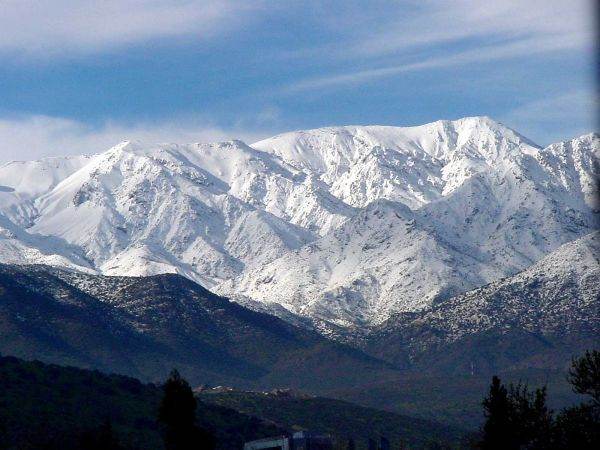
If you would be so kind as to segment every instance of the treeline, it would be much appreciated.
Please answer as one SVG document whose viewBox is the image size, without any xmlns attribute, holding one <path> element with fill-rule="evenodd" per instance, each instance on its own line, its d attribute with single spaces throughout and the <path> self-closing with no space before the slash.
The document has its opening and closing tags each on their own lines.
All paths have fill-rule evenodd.
<svg viewBox="0 0 600 450">
<path fill-rule="evenodd" d="M 196 399 L 189 384 L 174 370 L 162 386 L 145 385 L 132 378 L 73 368 L 24 361 L 8 357 L 0 357 L 0 449 L 115 450 L 142 448 L 164 448 L 168 450 L 211 449 L 240 449 L 245 441 L 286 433 L 284 429 L 219 405 L 209 405 Z M 487 396 L 483 402 L 485 421 L 480 437 L 473 439 L 472 447 L 484 450 L 515 450 L 600 449 L 600 351 L 588 351 L 581 357 L 573 360 L 568 379 L 574 391 L 585 397 L 580 404 L 554 412 L 549 409 L 545 387 L 531 390 L 525 384 L 505 385 L 494 376 Z M 352 440 L 343 444 L 343 448 L 356 448 Z M 439 443 L 430 448 L 451 448 Z"/>
<path fill-rule="evenodd" d="M 240 449 L 245 441 L 284 433 L 281 428 L 222 406 L 207 404 L 194 398 L 191 388 L 178 374 L 172 373 L 168 380 L 159 386 L 143 383 L 131 377 L 104 374 L 100 372 L 0 356 L 0 449 L 93 450 L 184 448 L 189 443 L 193 448 Z M 180 435 L 186 439 L 177 440 Z"/>
<path fill-rule="evenodd" d="M 505 386 L 498 377 L 493 377 L 488 396 L 483 401 L 485 421 L 482 431 L 482 438 L 473 447 L 485 450 L 517 450 L 521 449 L 540 450 L 571 449 L 575 450 L 600 449 L 600 352 L 595 350 L 586 352 L 582 357 L 573 359 L 569 373 L 568 380 L 575 392 L 586 397 L 580 405 L 562 409 L 557 414 L 547 407 L 547 393 L 545 387 L 530 390 L 527 385 L 520 384 Z"/>
<path fill-rule="evenodd" d="M 163 395 L 157 414 L 157 423 L 163 439 L 165 450 L 214 450 L 216 446 L 215 436 L 208 430 L 197 425 L 197 403 L 189 383 L 181 377 L 177 370 L 173 370 L 162 387 Z M 81 449 L 94 450 L 123 450 L 127 448 L 122 445 L 114 435 L 110 423 L 106 423 L 94 431 L 83 433 L 78 445 Z"/>
</svg>

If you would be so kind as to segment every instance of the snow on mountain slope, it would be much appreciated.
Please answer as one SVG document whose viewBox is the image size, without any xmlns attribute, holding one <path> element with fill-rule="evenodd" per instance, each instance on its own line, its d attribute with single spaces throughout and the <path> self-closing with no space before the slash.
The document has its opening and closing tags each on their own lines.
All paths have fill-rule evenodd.
<svg viewBox="0 0 600 450">
<path fill-rule="evenodd" d="M 383 200 L 372 203 L 353 218 L 332 233 L 251 272 L 245 272 L 243 277 L 233 283 L 232 288 L 256 300 L 271 299 L 298 314 L 330 321 L 343 326 L 383 321 L 394 311 L 419 309 L 483 283 L 490 278 L 499 278 L 503 273 L 466 254 L 457 251 L 416 214 L 403 204 Z"/>
<path fill-rule="evenodd" d="M 0 212 L 0 258 L 3 263 L 16 264 L 43 264 L 67 268 L 89 273 L 94 273 L 93 269 L 78 249 L 57 238 L 30 234 L 12 222 Z"/>
<path fill-rule="evenodd" d="M 567 335 L 597 337 L 600 331 L 600 233 L 596 231 L 560 247 L 527 269 L 514 276 L 502 279 L 449 300 L 420 313 L 400 314 L 391 318 L 370 336 L 372 346 L 383 351 L 407 351 L 412 355 L 436 346 L 450 344 L 470 335 L 474 335 L 491 331 L 520 329 L 548 337 L 553 336 L 566 339 Z"/>
<path fill-rule="evenodd" d="M 269 160 L 252 157 L 257 152 L 238 142 L 203 146 L 162 146 L 149 148 L 133 143 L 124 143 L 96 157 L 81 169 L 65 179 L 46 194 L 39 197 L 36 204 L 41 216 L 31 228 L 32 232 L 59 237 L 83 249 L 87 257 L 105 274 L 121 274 L 146 275 L 168 272 L 178 272 L 211 287 L 221 280 L 231 278 L 241 271 L 246 263 L 272 259 L 313 239 L 312 233 L 256 207 L 243 199 L 251 200 L 253 192 L 274 179 L 288 175 L 278 166 L 268 166 Z"/>
<path fill-rule="evenodd" d="M 592 201 L 598 194 L 597 186 L 593 187 L 589 180 L 600 178 L 599 158 L 600 142 L 597 135 L 591 134 L 572 141 L 554 145 L 532 153 L 514 153 L 497 162 L 493 169 L 474 175 L 442 201 L 434 202 L 422 208 L 423 215 L 439 229 L 449 234 L 451 240 L 461 246 L 470 254 L 481 253 L 489 261 L 509 274 L 525 268 L 562 244 L 573 240 L 598 227 L 598 211 L 594 209 Z M 565 146 L 578 151 L 563 151 Z"/>
<path fill-rule="evenodd" d="M 90 156 L 75 156 L 73 157 L 60 157 L 46 158 L 36 161 L 14 161 L 6 163 L 0 166 L 0 209 L 8 218 L 26 227 L 33 225 L 37 212 L 33 204 L 36 197 L 48 191 L 65 178 L 89 162 Z"/>
<path fill-rule="evenodd" d="M 237 292 L 259 301 L 281 303 L 293 312 L 342 325 L 380 322 L 396 311 L 415 311 L 456 294 L 520 271 L 563 244 L 598 228 L 597 211 L 593 210 L 594 187 L 591 181 L 600 176 L 597 164 L 599 148 L 598 135 L 590 135 L 540 150 L 518 135 L 487 119 L 470 119 L 453 122 L 442 122 L 409 129 L 368 128 L 359 132 L 348 127 L 296 133 L 259 143 L 258 147 L 290 160 L 301 170 L 319 170 L 323 181 L 338 174 L 337 183 L 359 166 L 358 173 L 365 170 L 365 161 L 376 159 L 381 165 L 390 160 L 378 156 L 392 154 L 403 158 L 408 148 L 424 150 L 419 157 L 438 169 L 418 172 L 440 175 L 429 185 L 420 177 L 416 183 L 410 173 L 396 175 L 400 183 L 377 194 L 413 207 L 411 220 L 419 233 L 409 234 L 391 213 L 381 222 L 361 220 L 359 215 L 336 231 L 305 247 L 244 275 L 233 283 Z M 374 150 L 344 173 L 333 173 L 340 168 L 327 162 L 334 160 L 350 164 L 349 137 L 351 131 L 377 142 Z M 374 205 L 378 202 L 363 196 L 375 189 L 359 189 L 355 192 L 347 186 L 346 192 L 354 192 L 353 199 Z M 406 145 L 398 151 L 379 147 L 394 132 L 396 141 Z M 363 184 L 378 181 L 382 187 L 394 176 L 356 177 Z M 323 141 L 323 152 L 319 154 L 317 137 Z M 433 192 L 426 204 L 414 207 Z M 428 136 L 419 141 L 418 135 Z"/>
<path fill-rule="evenodd" d="M 331 186 L 331 193 L 353 206 L 362 207 L 375 200 L 381 198 L 402 202 L 412 208 L 416 208 L 451 192 L 473 174 L 494 166 L 500 160 L 510 155 L 529 154 L 538 152 L 537 146 L 508 128 L 485 117 L 473 117 L 454 121 L 440 121 L 421 126 L 408 128 L 375 126 L 353 127 L 335 127 L 288 133 L 258 142 L 254 147 L 277 156 L 299 170 L 319 175 L 323 182 Z"/>
<path fill-rule="evenodd" d="M 127 141 L 97 156 L 23 163 L 23 172 L 11 163 L 0 167 L 0 213 L 20 227 L 21 237 L 4 240 L 13 246 L 11 263 L 18 259 L 20 245 L 32 236 L 47 236 L 55 239 L 47 250 L 63 256 L 55 265 L 82 265 L 107 275 L 148 275 L 175 271 L 219 292 L 285 316 L 288 312 L 345 326 L 379 323 L 395 312 L 419 310 L 454 295 L 521 271 L 561 245 L 597 229 L 598 136 L 593 134 L 542 149 L 510 129 L 484 116 L 406 128 L 370 126 L 337 127 L 287 133 L 248 146 L 240 141 L 211 144 L 175 144 L 145 145 Z"/>
<path fill-rule="evenodd" d="M 559 200 L 581 200 L 581 193 L 583 193 L 583 201 L 597 212 L 600 208 L 599 184 L 600 180 L 600 138 L 598 134 L 591 133 L 572 140 L 553 144 L 538 155 L 540 162 L 552 176 L 556 183 L 561 186 L 553 186 L 548 183 L 545 187 L 560 195 L 566 193 L 568 198 L 563 197 Z M 565 167 L 573 167 L 571 171 L 564 170 Z"/>
</svg>

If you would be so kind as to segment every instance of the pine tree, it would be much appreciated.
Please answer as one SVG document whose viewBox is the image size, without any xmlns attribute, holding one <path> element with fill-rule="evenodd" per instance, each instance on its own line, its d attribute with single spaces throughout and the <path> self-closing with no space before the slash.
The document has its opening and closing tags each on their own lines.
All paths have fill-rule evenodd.
<svg viewBox="0 0 600 450">
<path fill-rule="evenodd" d="M 197 403 L 190 386 L 180 375 L 177 370 L 173 370 L 163 386 L 164 395 L 161 402 L 158 416 L 159 422 L 163 425 L 165 446 L 167 450 L 208 449 L 214 449 L 214 442 L 211 435 L 195 426 Z"/>
<path fill-rule="evenodd" d="M 583 357 L 573 359 L 568 379 L 576 393 L 591 396 L 593 402 L 595 406 L 600 407 L 600 352 L 596 350 L 591 351 L 587 351 Z"/>
<path fill-rule="evenodd" d="M 574 449 L 583 450 L 600 448 L 600 413 L 599 408 L 594 407 L 589 404 L 583 404 L 578 406 L 563 409 L 557 417 L 554 426 L 552 439 L 554 444 L 554 448 L 561 449 Z"/>
<path fill-rule="evenodd" d="M 573 359 L 568 379 L 576 393 L 590 396 L 591 400 L 575 407 L 563 409 L 556 419 L 553 434 L 553 440 L 556 448 L 600 449 L 600 351 L 587 351 L 582 357 Z"/>
<path fill-rule="evenodd" d="M 508 399 L 510 406 L 510 429 L 513 436 L 513 442 L 516 448 L 545 449 L 550 447 L 550 438 L 552 430 L 553 421 L 552 412 L 548 410 L 546 403 L 546 387 L 531 392 L 526 385 L 520 383 L 515 386 L 511 385 L 508 392 Z"/>
<path fill-rule="evenodd" d="M 508 397 L 507 389 L 502 385 L 498 377 L 494 375 L 488 396 L 483 400 L 484 413 L 486 420 L 483 429 L 483 438 L 480 444 L 481 448 L 486 450 L 507 449 L 513 448 L 512 444 L 511 415 L 511 406 Z"/>
<path fill-rule="evenodd" d="M 587 351 L 583 357 L 574 359 L 568 378 L 575 392 L 592 397 L 589 401 L 578 406 L 564 409 L 554 418 L 546 403 L 546 387 L 531 392 L 524 384 L 510 385 L 508 390 L 501 383 L 498 377 L 493 377 L 489 393 L 483 403 L 486 420 L 483 430 L 483 437 L 478 447 L 485 449 L 527 449 L 534 450 L 557 449 L 579 449 L 583 450 L 600 448 L 600 351 Z"/>
</svg>

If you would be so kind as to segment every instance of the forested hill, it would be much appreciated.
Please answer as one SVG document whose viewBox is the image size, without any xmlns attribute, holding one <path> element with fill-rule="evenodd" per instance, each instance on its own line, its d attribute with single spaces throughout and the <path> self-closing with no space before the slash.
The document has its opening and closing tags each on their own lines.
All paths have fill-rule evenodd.
<svg viewBox="0 0 600 450">
<path fill-rule="evenodd" d="M 134 378 L 71 367 L 44 364 L 38 361 L 25 361 L 14 357 L 0 356 L 0 449 L 91 449 L 82 444 L 84 437 L 99 434 L 109 422 L 114 436 L 121 448 L 142 449 L 164 449 L 157 417 L 162 391 L 161 387 L 153 384 L 145 384 Z M 197 412 L 197 424 L 215 436 L 218 450 L 241 449 L 245 441 L 282 434 L 301 429 L 314 429 L 332 434 L 337 447 L 345 449 L 349 438 L 357 434 L 356 438 L 386 435 L 413 448 L 425 448 L 431 443 L 457 443 L 464 435 L 461 430 L 429 421 L 363 407 L 331 399 L 310 397 L 305 401 L 283 401 L 278 395 L 253 393 L 247 399 L 262 397 L 261 404 L 266 410 L 280 409 L 280 414 L 263 414 L 257 410 L 245 411 L 241 404 L 234 402 L 228 405 L 219 401 L 229 397 L 199 396 Z M 325 428 L 316 425 L 314 417 L 326 418 Z M 363 448 L 366 442 L 357 442 L 357 448 Z"/>
<path fill-rule="evenodd" d="M 143 384 L 137 379 L 119 375 L 109 375 L 96 371 L 26 361 L 12 357 L 0 357 L 0 448 L 19 449 L 58 449 L 65 450 L 86 448 L 82 442 L 85 436 L 99 431 L 109 421 L 115 437 L 124 448 L 141 449 L 163 449 L 163 444 L 156 417 L 162 393 L 160 387 L 152 384 Z M 215 435 L 218 449 L 240 449 L 245 441 L 284 433 L 284 429 L 224 407 L 200 402 L 197 410 L 198 424 Z"/>
</svg>

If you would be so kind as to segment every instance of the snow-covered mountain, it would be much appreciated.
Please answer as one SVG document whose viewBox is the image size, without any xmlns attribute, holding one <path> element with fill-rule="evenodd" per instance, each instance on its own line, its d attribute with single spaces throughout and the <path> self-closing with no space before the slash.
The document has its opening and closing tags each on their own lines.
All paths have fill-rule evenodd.
<svg viewBox="0 0 600 450">
<path fill-rule="evenodd" d="M 337 127 L 287 133 L 248 146 L 239 140 L 217 144 L 151 145 L 126 141 L 99 155 L 4 164 L 0 169 L 0 261 L 12 263 L 42 263 L 109 275 L 149 275 L 167 272 L 180 273 L 221 294 L 228 295 L 245 304 L 283 316 L 294 314 L 343 326 L 379 324 L 396 312 L 419 310 L 444 299 L 521 271 L 560 246 L 598 228 L 599 137 L 591 134 L 542 149 L 510 129 L 484 116 L 406 128 L 373 126 Z"/>
<path fill-rule="evenodd" d="M 422 353 L 447 346 L 473 336 L 488 333 L 513 333 L 518 330 L 548 339 L 555 339 L 564 343 L 573 337 L 578 341 L 588 340 L 592 342 L 600 335 L 600 246 L 600 232 L 596 231 L 574 241 L 563 245 L 522 272 L 457 296 L 426 310 L 413 313 L 403 313 L 393 316 L 371 333 L 369 340 L 376 354 L 407 354 L 413 358 Z"/>
</svg>

